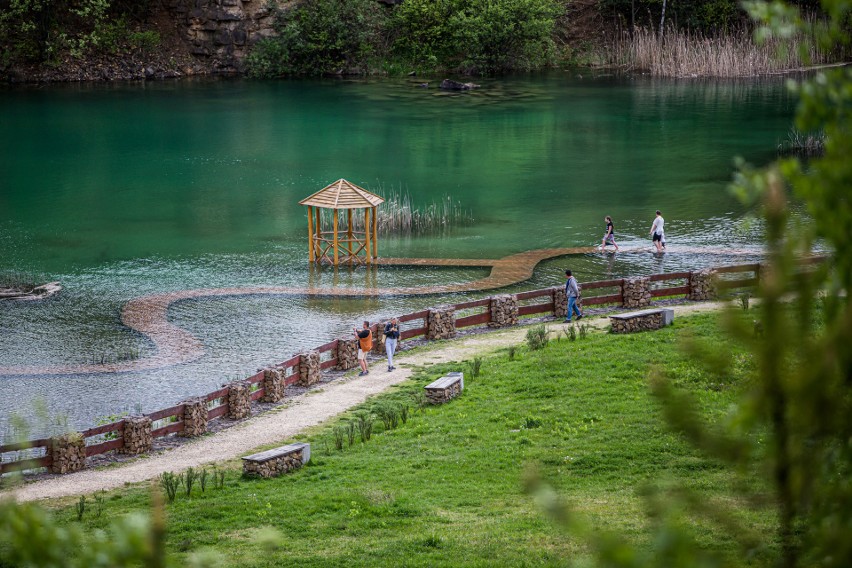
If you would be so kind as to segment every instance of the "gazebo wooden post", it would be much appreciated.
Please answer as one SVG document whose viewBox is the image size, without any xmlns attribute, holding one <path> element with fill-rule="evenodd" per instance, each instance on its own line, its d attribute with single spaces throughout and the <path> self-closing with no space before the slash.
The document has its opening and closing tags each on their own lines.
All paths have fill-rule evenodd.
<svg viewBox="0 0 852 568">
<path fill-rule="evenodd" d="M 314 234 L 313 227 L 313 207 L 308 205 L 308 226 L 309 248 L 309 262 L 315 262 Z"/>
<path fill-rule="evenodd" d="M 371 236 L 370 213 L 370 208 L 365 208 L 364 211 L 365 244 L 365 258 L 367 264 L 372 264 L 371 252 L 371 241 L 370 234 Z"/>
<path fill-rule="evenodd" d="M 316 260 L 321 263 L 323 254 L 322 249 L 322 245 L 323 239 L 321 223 L 321 212 L 320 207 L 315 207 L 315 230 L 317 237 L 315 242 L 316 252 Z"/>
<path fill-rule="evenodd" d="M 333 264 L 337 267 L 339 260 L 339 255 L 338 226 L 338 210 L 334 208 L 333 219 L 333 238 L 334 256 L 334 260 Z"/>
<path fill-rule="evenodd" d="M 354 261 L 352 251 L 352 241 L 353 237 L 352 222 L 353 218 L 352 209 L 347 209 L 347 242 L 348 260 L 351 264 Z"/>
<path fill-rule="evenodd" d="M 373 248 L 373 258 L 377 258 L 378 254 L 377 249 L 377 207 L 373 205 L 372 210 L 372 228 L 373 236 L 372 234 Z M 369 256 L 369 250 L 368 253 Z"/>
</svg>

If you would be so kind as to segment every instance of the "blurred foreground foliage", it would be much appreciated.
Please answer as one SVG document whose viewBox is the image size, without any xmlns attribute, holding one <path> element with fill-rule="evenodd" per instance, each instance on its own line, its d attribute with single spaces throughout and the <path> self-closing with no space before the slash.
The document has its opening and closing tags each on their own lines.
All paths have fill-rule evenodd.
<svg viewBox="0 0 852 568">
<path fill-rule="evenodd" d="M 652 373 L 651 387 L 661 400 L 668 422 L 696 447 L 742 474 L 743 482 L 727 502 L 706 502 L 684 487 L 647 487 L 649 513 L 658 530 L 651 552 L 639 551 L 618 535 L 602 534 L 582 519 L 533 473 L 528 486 L 537 499 L 572 531 L 591 542 L 600 566 L 726 566 L 732 563 L 702 549 L 690 527 L 690 518 L 710 519 L 728 532 L 741 549 L 736 565 L 759 565 L 844 567 L 852 565 L 852 419 L 852 313 L 848 295 L 852 285 L 852 129 L 852 67 L 824 70 L 788 86 L 800 95 L 795 127 L 826 132 L 825 155 L 805 163 L 790 157 L 759 171 L 741 163 L 732 188 L 746 203 L 758 204 L 766 225 L 766 269 L 761 272 L 756 326 L 747 328 L 727 317 L 728 332 L 751 349 L 760 364 L 743 399 L 722 423 L 710 424 L 700 422 L 694 401 L 672 387 L 663 370 Z M 803 23 L 797 9 L 781 1 L 744 3 L 758 24 L 758 38 L 789 38 Z M 852 4 L 839 0 L 822 0 L 822 7 L 831 19 L 819 32 L 822 42 L 848 45 Z M 753 508 L 770 508 L 778 515 L 775 542 L 763 542 L 739 519 L 734 509 L 744 503 Z M 695 357 L 705 361 L 707 368 L 721 375 L 726 373 L 726 356 L 704 346 L 688 345 Z M 811 221 L 794 222 L 788 206 L 789 189 L 806 204 Z M 804 263 L 818 241 L 834 251 L 828 261 L 820 264 Z M 745 480 L 755 472 L 765 482 L 756 487 Z"/>
</svg>

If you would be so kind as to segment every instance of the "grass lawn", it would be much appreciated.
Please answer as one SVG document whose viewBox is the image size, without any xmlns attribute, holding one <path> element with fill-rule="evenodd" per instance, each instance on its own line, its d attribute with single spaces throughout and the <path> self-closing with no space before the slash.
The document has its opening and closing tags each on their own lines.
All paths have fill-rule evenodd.
<svg viewBox="0 0 852 568">
<path fill-rule="evenodd" d="M 464 395 L 446 405 L 416 410 L 411 395 L 446 371 L 467 368 L 456 363 L 420 369 L 411 381 L 368 403 L 399 400 L 413 406 L 408 422 L 386 432 L 378 420 L 371 440 L 336 451 L 331 429 L 347 415 L 298 439 L 312 442 L 312 462 L 294 474 L 271 480 L 242 479 L 233 463 L 223 488 L 201 491 L 197 481 L 189 498 L 180 491 L 174 502 L 165 504 L 170 551 L 180 564 L 184 555 L 203 548 L 215 549 L 229 566 L 426 566 L 563 565 L 589 554 L 589 545 L 549 519 L 523 487 L 524 476 L 532 467 L 599 530 L 615 531 L 642 547 L 651 546 L 651 525 L 640 490 L 645 484 L 678 482 L 698 492 L 703 500 L 731 503 L 736 476 L 721 464 L 703 457 L 664 425 L 659 402 L 649 393 L 648 370 L 658 365 L 674 383 L 694 394 L 707 421 L 723 418 L 753 366 L 749 355 L 718 331 L 714 313 L 681 318 L 662 331 L 620 336 L 594 332 L 571 343 L 565 337 L 536 352 L 520 348 L 511 361 L 507 352 L 485 358 L 479 378 L 466 375 Z M 87 529 L 104 528 L 118 515 L 149 508 L 150 496 L 145 488 L 132 487 L 106 494 L 100 516 L 91 502 L 82 523 Z M 722 378 L 707 373 L 680 349 L 679 341 L 687 332 L 733 354 L 734 374 Z M 691 520 L 696 540 L 731 560 L 738 554 L 732 541 L 712 522 Z M 771 543 L 775 522 L 770 512 L 755 513 L 742 508 L 739 517 Z M 77 523 L 74 507 L 65 505 L 53 511 L 62 522 Z M 274 527 L 281 537 L 273 546 L 267 527 Z"/>
</svg>

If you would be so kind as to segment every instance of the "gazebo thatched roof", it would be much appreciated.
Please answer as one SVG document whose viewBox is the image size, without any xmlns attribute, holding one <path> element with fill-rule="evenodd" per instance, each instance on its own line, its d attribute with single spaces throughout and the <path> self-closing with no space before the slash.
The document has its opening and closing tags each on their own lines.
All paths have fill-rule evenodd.
<svg viewBox="0 0 852 568">
<path fill-rule="evenodd" d="M 301 205 L 332 209 L 355 209 L 375 207 L 384 202 L 383 198 L 341 178 L 310 196 L 300 201 Z"/>
</svg>

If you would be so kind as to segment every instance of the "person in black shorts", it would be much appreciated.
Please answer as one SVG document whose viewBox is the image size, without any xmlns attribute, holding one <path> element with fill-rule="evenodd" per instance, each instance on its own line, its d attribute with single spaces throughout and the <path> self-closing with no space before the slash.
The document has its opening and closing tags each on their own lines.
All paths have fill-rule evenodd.
<svg viewBox="0 0 852 568">
<path fill-rule="evenodd" d="M 657 210 L 655 219 L 649 232 L 652 236 L 652 240 L 658 253 L 663 252 L 663 243 L 665 239 L 664 234 L 664 218 L 663 218 L 660 210 Z"/>
<path fill-rule="evenodd" d="M 620 249 L 614 239 L 614 227 L 610 216 L 605 216 L 606 227 L 606 231 L 604 236 L 602 240 L 601 251 L 604 251 L 607 244 L 611 244 L 615 246 L 615 250 L 617 251 Z"/>
</svg>

